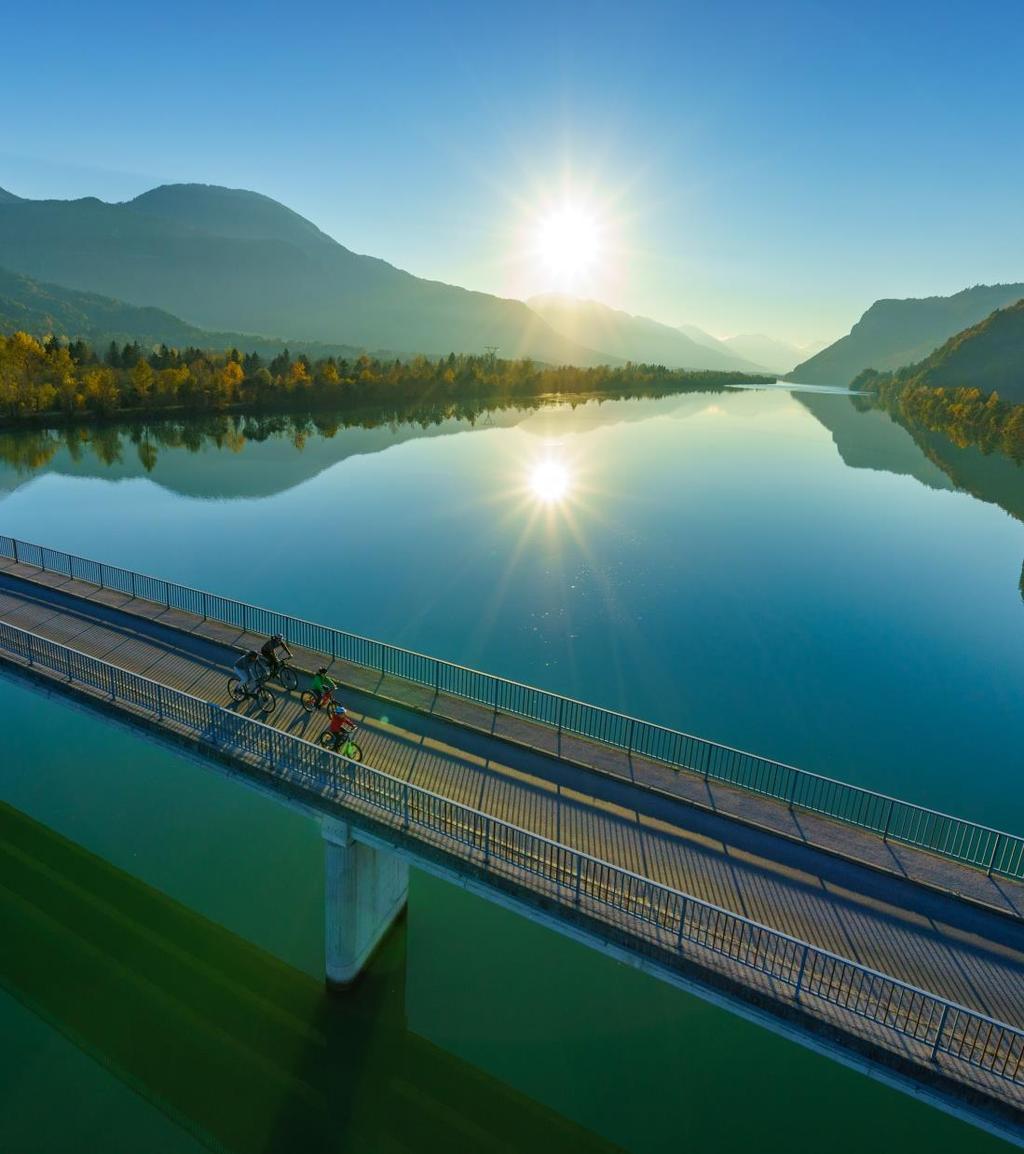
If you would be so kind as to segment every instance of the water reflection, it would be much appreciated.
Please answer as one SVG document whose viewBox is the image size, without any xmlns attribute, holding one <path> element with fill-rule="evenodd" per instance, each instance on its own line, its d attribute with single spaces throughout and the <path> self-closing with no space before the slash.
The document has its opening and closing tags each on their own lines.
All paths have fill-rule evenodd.
<svg viewBox="0 0 1024 1154">
<path fill-rule="evenodd" d="M 529 476 L 529 487 L 536 498 L 544 503 L 556 503 L 562 501 L 571 490 L 571 476 L 567 465 L 556 457 L 549 456 L 538 461 L 532 466 Z"/>
<path fill-rule="evenodd" d="M 979 500 L 997 505 L 1016 520 L 1024 522 L 1024 463 L 999 452 L 967 444 L 957 445 L 944 434 L 896 420 L 886 411 L 876 406 L 866 396 L 831 397 L 818 393 L 801 391 L 793 395 L 830 433 L 844 463 L 853 468 L 871 469 L 913 477 L 927 488 L 967 492 Z M 1024 600 L 1024 573 L 1022 569 L 1021 594 Z"/>
<path fill-rule="evenodd" d="M 269 442 L 289 446 L 300 454 L 346 433 L 353 444 L 333 455 L 332 462 L 354 453 L 379 450 L 412 438 L 460 430 L 506 427 L 518 424 L 545 407 L 566 415 L 586 407 L 594 417 L 603 405 L 632 395 L 608 393 L 596 398 L 581 394 L 567 401 L 553 397 L 527 400 L 448 401 L 300 413 L 214 414 L 121 423 L 77 424 L 58 429 L 44 427 L 0 430 L 0 462 L 21 478 L 49 465 L 78 473 L 92 465 L 115 471 L 152 474 L 166 454 L 179 449 L 196 456 L 212 449 L 238 454 Z M 665 395 L 653 390 L 649 398 L 656 399 Z M 672 393 L 665 400 L 678 402 L 678 395 Z"/>
</svg>

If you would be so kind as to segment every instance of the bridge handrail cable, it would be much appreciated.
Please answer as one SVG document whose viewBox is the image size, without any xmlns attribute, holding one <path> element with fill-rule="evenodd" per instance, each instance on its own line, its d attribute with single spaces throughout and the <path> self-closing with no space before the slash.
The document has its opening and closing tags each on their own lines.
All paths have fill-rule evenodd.
<svg viewBox="0 0 1024 1154">
<path fill-rule="evenodd" d="M 565 733 L 609 746 L 785 803 L 790 808 L 815 813 L 900 843 L 922 849 L 993 874 L 1024 880 L 1024 837 L 630 716 L 332 627 L 10 537 L 0 536 L 0 556 L 38 568 L 227 624 L 247 632 L 266 634 L 281 632 L 290 643 L 387 675 L 396 676 L 442 693 L 536 722 Z"/>
<path fill-rule="evenodd" d="M 458 858 L 448 842 L 469 849 L 472 863 L 497 876 L 500 864 L 550 882 L 558 903 L 585 912 L 589 904 L 630 920 L 632 933 L 652 946 L 685 957 L 684 942 L 706 949 L 792 988 L 794 1001 L 814 997 L 920 1044 L 934 1061 L 940 1053 L 1018 1085 L 1024 1085 L 1024 1030 L 1013 1026 L 696 897 L 324 749 L 308 741 L 5 622 L 0 622 L 0 647 L 32 667 L 37 665 L 185 730 L 213 749 L 238 751 L 264 771 L 311 794 L 353 808 L 352 798 L 387 816 L 389 824 L 414 835 L 416 827 L 435 836 L 425 840 Z"/>
</svg>

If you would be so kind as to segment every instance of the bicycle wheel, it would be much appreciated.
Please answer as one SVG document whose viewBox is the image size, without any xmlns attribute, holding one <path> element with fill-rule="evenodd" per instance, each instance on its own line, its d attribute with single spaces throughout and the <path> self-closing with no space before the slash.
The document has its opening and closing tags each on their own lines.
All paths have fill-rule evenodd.
<svg viewBox="0 0 1024 1154">
<path fill-rule="evenodd" d="M 228 690 L 229 694 L 233 700 L 240 703 L 245 700 L 246 692 L 239 678 L 231 678 L 228 682 Z"/>
<path fill-rule="evenodd" d="M 349 741 L 345 746 L 342 751 L 343 756 L 353 761 L 358 762 L 362 762 L 362 752 L 360 746 L 354 742 Z"/>
<path fill-rule="evenodd" d="M 271 691 L 260 685 L 255 694 L 260 710 L 265 714 L 269 714 L 273 712 L 277 704 L 277 699 Z"/>
<path fill-rule="evenodd" d="M 335 740 L 335 736 L 330 729 L 326 729 L 320 733 L 318 740 L 320 745 L 326 748 L 330 748 L 333 747 Z"/>
<path fill-rule="evenodd" d="M 297 676 L 295 670 L 286 665 L 281 665 L 278 671 L 278 679 L 282 687 L 287 691 L 294 691 L 297 687 Z"/>
<path fill-rule="evenodd" d="M 301 703 L 303 707 L 307 712 L 311 712 L 316 709 L 318 701 L 317 695 L 311 691 L 307 690 L 302 692 L 301 697 Z"/>
</svg>

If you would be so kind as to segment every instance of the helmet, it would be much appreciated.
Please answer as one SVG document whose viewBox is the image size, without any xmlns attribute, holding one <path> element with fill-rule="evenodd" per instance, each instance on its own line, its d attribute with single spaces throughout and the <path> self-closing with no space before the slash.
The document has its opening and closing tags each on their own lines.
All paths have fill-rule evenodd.
<svg viewBox="0 0 1024 1154">
<path fill-rule="evenodd" d="M 275 633 L 271 639 L 274 642 L 281 644 L 284 640 L 283 636 L 279 633 Z"/>
<path fill-rule="evenodd" d="M 334 713 L 339 715 L 343 715 L 347 713 L 347 711 L 345 707 L 341 705 L 336 705 L 334 709 Z"/>
<path fill-rule="evenodd" d="M 327 673 L 327 666 L 320 666 L 317 670 L 318 674 L 322 675 Z"/>
</svg>

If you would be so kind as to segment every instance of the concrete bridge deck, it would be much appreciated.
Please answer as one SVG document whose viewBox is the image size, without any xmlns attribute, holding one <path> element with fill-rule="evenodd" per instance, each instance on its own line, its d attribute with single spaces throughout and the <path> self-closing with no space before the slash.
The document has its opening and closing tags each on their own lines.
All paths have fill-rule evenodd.
<svg viewBox="0 0 1024 1154">
<path fill-rule="evenodd" d="M 1024 1025 L 1024 886 L 917 850 L 887 845 L 877 837 L 697 779 L 519 719 L 500 717 L 473 703 L 450 699 L 354 665 L 331 670 L 348 688 L 343 698 L 363 724 L 360 740 L 366 763 L 395 777 L 723 908 L 1013 1026 Z M 0 621 L 234 711 L 225 686 L 238 650 L 258 641 L 229 626 L 17 563 L 0 565 Z M 714 971 L 754 992 L 761 1007 L 786 1004 L 791 1022 L 814 1016 L 835 1038 L 840 1051 L 850 1038 L 892 1053 L 905 1081 L 917 1068 L 934 1074 L 948 1098 L 948 1079 L 965 1086 L 965 1101 L 997 1103 L 1004 1111 L 1000 1132 L 1012 1137 L 1024 1116 L 1024 1083 L 956 1062 L 906 1037 L 896 1041 L 875 1023 L 828 1003 L 794 999 L 791 990 L 709 950 L 694 955 L 695 973 Z M 279 707 L 265 722 L 286 733 L 314 741 L 327 719 L 303 712 L 297 695 L 278 690 Z"/>
</svg>

